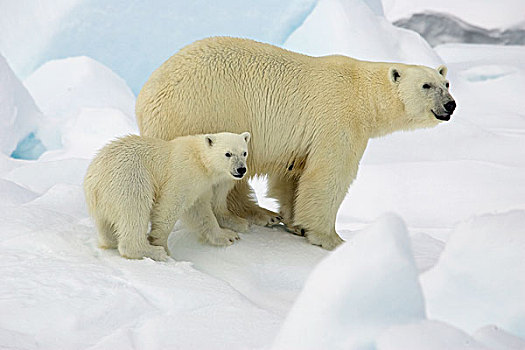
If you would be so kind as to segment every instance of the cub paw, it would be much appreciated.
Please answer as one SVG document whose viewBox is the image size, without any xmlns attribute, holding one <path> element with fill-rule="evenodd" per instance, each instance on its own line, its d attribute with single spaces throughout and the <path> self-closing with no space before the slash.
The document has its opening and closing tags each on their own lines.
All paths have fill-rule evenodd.
<svg viewBox="0 0 525 350">
<path fill-rule="evenodd" d="M 219 246 L 227 246 L 232 245 L 235 241 L 240 239 L 238 233 L 228 229 L 221 229 L 216 232 L 205 237 L 204 240 L 208 243 L 212 245 Z"/>
</svg>

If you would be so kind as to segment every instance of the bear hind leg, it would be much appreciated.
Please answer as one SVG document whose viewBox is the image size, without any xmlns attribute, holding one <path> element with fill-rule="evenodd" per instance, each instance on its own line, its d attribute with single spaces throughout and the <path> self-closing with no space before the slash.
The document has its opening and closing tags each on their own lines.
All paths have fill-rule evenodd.
<svg viewBox="0 0 525 350">
<path fill-rule="evenodd" d="M 238 181 L 230 192 L 227 198 L 227 205 L 229 210 L 236 215 L 247 220 L 252 224 L 263 226 L 271 226 L 279 224 L 280 220 L 280 215 L 276 213 L 261 207 L 256 203 L 254 192 L 249 185 L 246 180 Z"/>
<path fill-rule="evenodd" d="M 122 256 L 129 259 L 141 259 L 145 257 L 158 261 L 166 261 L 168 257 L 164 247 L 160 246 L 154 246 L 149 243 L 147 237 L 148 223 L 148 219 L 144 220 L 139 220 L 142 218 L 127 216 L 127 221 L 117 224 L 118 245 L 118 249 L 121 255 Z"/>
<path fill-rule="evenodd" d="M 105 249 L 116 249 L 118 246 L 118 242 L 113 225 L 110 222 L 103 218 L 95 217 L 94 221 L 96 225 L 98 233 L 98 244 L 100 248 Z"/>
<path fill-rule="evenodd" d="M 292 227 L 294 216 L 294 204 L 297 187 L 297 180 L 294 178 L 285 178 L 275 175 L 269 176 L 268 187 L 268 196 L 279 201 L 279 213 L 282 219 L 281 220 L 288 228 Z"/>
</svg>

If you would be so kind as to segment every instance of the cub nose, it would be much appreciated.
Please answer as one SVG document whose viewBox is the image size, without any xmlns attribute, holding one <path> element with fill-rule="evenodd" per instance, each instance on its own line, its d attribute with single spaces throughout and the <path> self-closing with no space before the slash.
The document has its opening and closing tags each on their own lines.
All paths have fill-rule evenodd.
<svg viewBox="0 0 525 350">
<path fill-rule="evenodd" d="M 243 175 L 246 173 L 246 167 L 241 167 L 236 169 L 238 174 Z"/>
<path fill-rule="evenodd" d="M 452 114 L 456 107 L 456 104 L 454 100 L 447 102 L 444 106 L 445 110 L 449 113 Z"/>
</svg>

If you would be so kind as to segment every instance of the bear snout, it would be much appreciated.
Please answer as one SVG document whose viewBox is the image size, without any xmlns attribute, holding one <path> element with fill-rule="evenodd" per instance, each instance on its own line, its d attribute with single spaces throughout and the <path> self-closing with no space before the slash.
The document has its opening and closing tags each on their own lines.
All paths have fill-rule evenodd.
<svg viewBox="0 0 525 350">
<path fill-rule="evenodd" d="M 236 169 L 237 173 L 241 175 L 244 175 L 246 172 L 246 167 L 240 167 Z"/>
<path fill-rule="evenodd" d="M 448 102 L 444 105 L 444 109 L 450 114 L 452 114 L 454 111 L 456 107 L 456 104 L 454 100 Z"/>
</svg>

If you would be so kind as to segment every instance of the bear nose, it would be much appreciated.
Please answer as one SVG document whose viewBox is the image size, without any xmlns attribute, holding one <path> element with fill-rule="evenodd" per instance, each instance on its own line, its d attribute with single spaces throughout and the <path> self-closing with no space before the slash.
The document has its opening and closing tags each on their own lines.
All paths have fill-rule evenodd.
<svg viewBox="0 0 525 350">
<path fill-rule="evenodd" d="M 244 167 L 239 167 L 241 168 L 237 168 L 237 170 L 238 174 L 243 175 L 246 173 L 246 168 Z"/>
<path fill-rule="evenodd" d="M 454 100 L 447 102 L 444 106 L 445 110 L 449 113 L 452 114 L 456 107 L 456 104 Z"/>
</svg>

